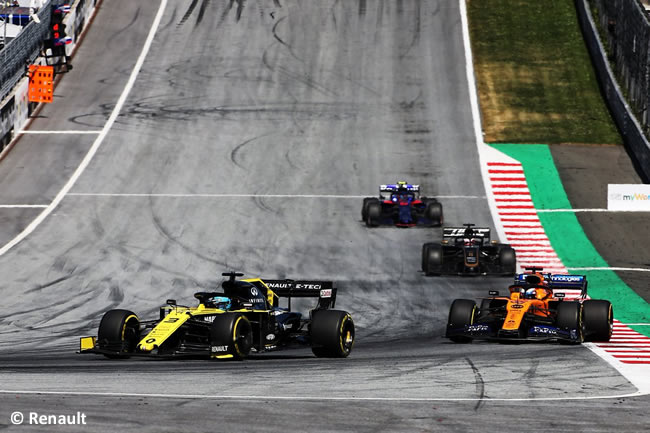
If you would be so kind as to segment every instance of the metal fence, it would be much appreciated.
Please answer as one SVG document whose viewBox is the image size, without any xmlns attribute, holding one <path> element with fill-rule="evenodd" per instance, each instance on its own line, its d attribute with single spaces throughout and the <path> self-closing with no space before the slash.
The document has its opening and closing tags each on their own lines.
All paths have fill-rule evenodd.
<svg viewBox="0 0 650 433">
<path fill-rule="evenodd" d="M 625 91 L 628 101 L 636 114 L 647 136 L 650 131 L 650 114 L 648 108 L 650 101 L 650 23 L 647 12 L 638 0 L 590 0 L 597 15 L 595 19 L 608 52 L 608 56 L 621 86 Z"/>
<path fill-rule="evenodd" d="M 650 144 L 643 132 L 642 125 L 633 114 L 645 113 L 639 118 L 647 120 L 646 108 L 648 97 L 648 43 L 650 39 L 644 31 L 650 31 L 650 26 L 645 20 L 648 30 L 644 28 L 636 18 L 618 16 L 605 18 L 598 8 L 598 21 L 607 25 L 617 27 L 616 22 L 611 23 L 610 19 L 628 20 L 637 23 L 640 27 L 634 30 L 630 28 L 625 38 L 635 41 L 636 47 L 620 47 L 608 52 L 599 39 L 597 26 L 590 12 L 588 0 L 575 0 L 580 24 L 600 84 L 611 113 L 623 137 L 627 149 L 632 155 L 638 170 L 645 182 L 650 181 Z M 640 6 L 635 0 L 590 0 L 594 3 L 607 4 L 617 10 L 616 5 L 628 3 Z M 614 63 L 616 70 L 625 71 L 621 85 L 629 95 L 627 100 L 616 80 L 614 71 L 610 65 L 610 60 Z M 638 11 L 644 20 L 644 11 L 639 7 Z M 615 35 L 608 27 L 605 32 Z M 615 66 L 619 63 L 624 63 L 624 66 Z M 633 35 L 637 30 L 641 33 Z M 645 58 L 639 54 L 644 52 Z M 646 38 L 641 40 L 642 35 Z"/>
<path fill-rule="evenodd" d="M 48 36 L 51 14 L 50 0 L 37 12 L 41 23 L 31 22 L 13 39 L 0 51 L 0 101 L 2 101 L 11 91 L 16 84 L 25 74 L 27 64 L 31 63 L 38 57 L 43 40 Z"/>
</svg>

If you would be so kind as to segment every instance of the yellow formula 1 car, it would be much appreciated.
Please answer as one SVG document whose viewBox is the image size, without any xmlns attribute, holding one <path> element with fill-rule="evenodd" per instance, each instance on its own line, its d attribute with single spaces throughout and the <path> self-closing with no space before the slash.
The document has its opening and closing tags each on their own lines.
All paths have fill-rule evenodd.
<svg viewBox="0 0 650 433">
<path fill-rule="evenodd" d="M 79 353 L 93 353 L 102 354 L 110 358 L 119 358 L 135 355 L 168 357 L 185 356 L 204 356 L 216 359 L 244 359 L 252 352 L 266 352 L 297 345 L 309 345 L 317 357 L 347 357 L 352 350 L 355 333 L 354 323 L 349 313 L 334 309 L 337 289 L 329 281 L 304 281 L 251 279 L 235 280 L 244 274 L 231 272 L 222 274 L 230 278 L 222 283 L 223 292 L 198 292 L 193 296 L 200 302 L 197 307 L 178 306 L 175 300 L 169 300 L 160 309 L 160 317 L 154 320 L 142 321 L 131 311 L 118 309 L 106 312 L 101 320 L 97 337 L 81 337 Z M 318 297 L 317 305 L 309 313 L 310 318 L 304 318 L 300 312 L 291 311 L 291 298 Z M 287 298 L 287 307 L 281 308 L 279 304 L 280 298 Z"/>
</svg>

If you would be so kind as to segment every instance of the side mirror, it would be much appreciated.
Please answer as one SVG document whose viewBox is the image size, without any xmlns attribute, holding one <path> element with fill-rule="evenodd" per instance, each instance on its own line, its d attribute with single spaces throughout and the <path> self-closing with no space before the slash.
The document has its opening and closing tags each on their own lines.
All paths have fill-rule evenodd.
<svg viewBox="0 0 650 433">
<path fill-rule="evenodd" d="M 499 296 L 499 292 L 498 291 L 490 290 L 489 293 L 490 296 Z"/>
<path fill-rule="evenodd" d="M 176 300 L 174 299 L 167 299 L 166 304 L 170 306 L 176 306 L 177 304 Z"/>
</svg>

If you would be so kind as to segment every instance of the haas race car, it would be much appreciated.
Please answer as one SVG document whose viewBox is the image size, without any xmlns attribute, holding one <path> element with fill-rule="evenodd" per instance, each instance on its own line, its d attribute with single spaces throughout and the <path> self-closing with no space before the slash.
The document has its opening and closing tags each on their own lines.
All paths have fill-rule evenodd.
<svg viewBox="0 0 650 433">
<path fill-rule="evenodd" d="M 141 321 L 134 312 L 119 309 L 107 311 L 101 320 L 97 337 L 81 337 L 79 353 L 93 353 L 102 354 L 110 358 L 120 358 L 134 355 L 167 357 L 184 356 L 203 356 L 215 359 L 244 359 L 252 352 L 258 353 L 278 350 L 296 345 L 309 345 L 317 357 L 347 357 L 352 350 L 355 334 L 354 322 L 348 312 L 333 309 L 337 291 L 332 282 L 252 279 L 235 280 L 244 274 L 231 272 L 222 274 L 230 278 L 222 283 L 222 292 L 198 292 L 193 295 L 199 302 L 197 307 L 182 306 L 170 299 L 160 309 L 160 318 Z M 306 318 L 291 309 L 291 298 L 317 298 L 317 303 Z M 280 298 L 286 299 L 287 307 L 279 307 Z"/>
<path fill-rule="evenodd" d="M 417 225 L 432 226 L 440 226 L 443 221 L 442 205 L 434 198 L 420 197 L 420 186 L 403 182 L 399 182 L 395 184 L 380 185 L 379 192 L 379 198 L 372 197 L 364 198 L 361 215 L 363 220 L 369 228 L 384 225 L 392 225 L 400 227 L 412 227 Z"/>
<path fill-rule="evenodd" d="M 473 228 L 474 224 L 465 224 L 464 227 L 443 227 L 443 239 L 441 243 L 427 243 L 422 246 L 422 269 L 426 275 L 454 274 L 463 275 L 484 275 L 488 274 L 507 275 L 514 275 L 516 271 L 516 252 L 510 245 L 490 241 L 490 228 Z"/>
<path fill-rule="evenodd" d="M 509 296 L 501 296 L 495 291 L 490 291 L 490 297 L 482 299 L 479 308 L 473 300 L 461 299 L 454 300 L 450 309 L 446 333 L 446 337 L 455 342 L 462 343 L 470 342 L 474 339 L 482 339 L 506 341 L 549 340 L 577 344 L 590 341 L 610 341 L 613 329 L 613 314 L 611 302 L 604 300 L 587 299 L 587 281 L 584 275 L 573 275 L 542 273 L 540 268 L 526 268 L 532 272 L 517 275 L 513 285 L 509 286 Z M 580 295 L 574 300 L 567 300 L 561 290 L 575 291 L 580 290 Z"/>
</svg>

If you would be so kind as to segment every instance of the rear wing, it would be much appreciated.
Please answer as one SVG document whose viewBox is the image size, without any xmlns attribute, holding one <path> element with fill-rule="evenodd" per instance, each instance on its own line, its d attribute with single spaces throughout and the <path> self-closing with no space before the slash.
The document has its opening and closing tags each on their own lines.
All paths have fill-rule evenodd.
<svg viewBox="0 0 650 433">
<path fill-rule="evenodd" d="M 318 298 L 318 308 L 326 309 L 335 307 L 336 295 L 337 290 L 333 285 L 333 281 L 291 280 L 269 280 L 263 279 L 264 283 L 279 297 L 288 298 L 290 303 L 291 298 L 302 298 L 311 297 Z"/>
<path fill-rule="evenodd" d="M 380 185 L 379 189 L 379 193 L 380 197 L 383 197 L 383 193 L 390 193 L 397 192 L 401 189 L 418 194 L 420 193 L 420 186 L 413 184 L 404 184 L 400 185 L 396 184 L 386 184 L 384 185 Z"/>
<path fill-rule="evenodd" d="M 554 291 L 564 289 L 581 290 L 581 296 L 585 296 L 587 293 L 587 289 L 588 283 L 585 275 L 559 274 L 543 273 L 544 279 L 548 283 L 550 288 Z M 515 284 L 526 284 L 526 276 L 531 274 L 518 274 L 515 278 Z"/>
<path fill-rule="evenodd" d="M 443 239 L 448 238 L 454 238 L 463 237 L 467 228 L 468 227 L 443 227 Z M 480 238 L 485 240 L 489 242 L 490 240 L 491 231 L 490 228 L 484 227 L 472 227 L 473 234 L 472 238 Z"/>
</svg>

